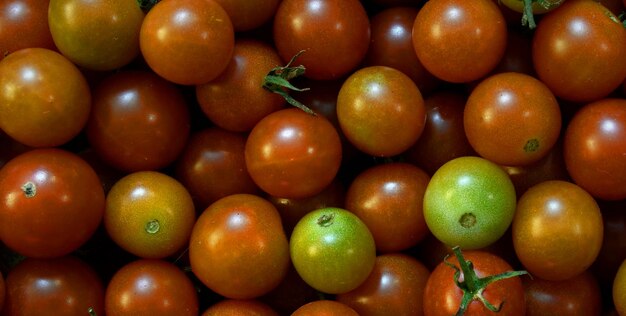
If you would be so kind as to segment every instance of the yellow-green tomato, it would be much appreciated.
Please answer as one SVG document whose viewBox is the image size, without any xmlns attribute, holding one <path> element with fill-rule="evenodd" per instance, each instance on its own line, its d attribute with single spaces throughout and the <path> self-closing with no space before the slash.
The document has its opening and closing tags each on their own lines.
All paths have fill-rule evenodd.
<svg viewBox="0 0 626 316">
<path fill-rule="evenodd" d="M 613 288 L 612 295 L 613 293 L 613 299 L 617 313 L 620 315 L 626 315 L 626 258 L 620 266 L 616 275 L 614 279 Z"/>
<path fill-rule="evenodd" d="M 509 177 L 500 166 L 480 157 L 461 157 L 449 161 L 437 170 L 426 188 L 423 207 L 426 224 L 435 237 L 448 246 L 459 246 L 463 249 L 478 249 L 488 246 L 500 238 L 511 224 L 516 206 L 516 196 L 514 187 Z"/>
<path fill-rule="evenodd" d="M 334 294 L 346 293 L 356 288 L 367 279 L 374 266 L 376 256 L 375 243 L 372 235 L 365 224 L 354 214 L 344 209 L 338 208 L 322 208 L 308 213 L 296 224 L 290 239 L 290 254 L 295 269 L 305 282 L 317 290 L 325 293 Z"/>
</svg>

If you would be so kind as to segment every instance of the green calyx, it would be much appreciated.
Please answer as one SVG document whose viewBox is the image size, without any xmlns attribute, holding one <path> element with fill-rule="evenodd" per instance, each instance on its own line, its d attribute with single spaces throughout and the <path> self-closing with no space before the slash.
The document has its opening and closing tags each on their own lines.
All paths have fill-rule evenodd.
<svg viewBox="0 0 626 316">
<path fill-rule="evenodd" d="M 306 70 L 303 65 L 292 67 L 292 63 L 306 50 L 302 50 L 292 57 L 290 61 L 286 65 L 273 68 L 266 76 L 262 86 L 269 91 L 280 95 L 290 104 L 300 109 L 309 114 L 316 115 L 314 111 L 309 108 L 289 95 L 287 91 L 290 90 L 300 92 L 309 90 L 309 88 L 298 88 L 291 84 L 289 81 L 304 74 Z"/>
</svg>

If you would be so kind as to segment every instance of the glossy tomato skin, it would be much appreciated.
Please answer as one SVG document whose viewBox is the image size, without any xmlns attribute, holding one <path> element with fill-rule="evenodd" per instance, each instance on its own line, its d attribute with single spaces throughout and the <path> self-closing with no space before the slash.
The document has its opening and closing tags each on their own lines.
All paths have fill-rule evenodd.
<svg viewBox="0 0 626 316">
<path fill-rule="evenodd" d="M 510 225 L 515 212 L 516 202 L 515 189 L 507 174 L 497 165 L 485 159 L 477 157 L 459 157 L 448 162 L 438 169 L 432 177 L 426 189 L 423 206 L 426 223 L 432 233 L 441 241 L 451 247 L 458 245 L 463 249 L 478 249 L 488 246 L 503 236 Z"/>
<path fill-rule="evenodd" d="M 198 297 L 193 283 L 185 273 L 172 263 L 156 259 L 140 259 L 131 262 L 120 268 L 112 277 L 106 289 L 105 298 L 105 310 L 108 315 L 181 315 L 198 316 Z"/>
<path fill-rule="evenodd" d="M 226 11 L 215 1 L 166 0 L 158 2 L 146 15 L 140 30 L 140 50 L 145 60 L 152 70 L 164 78 L 177 84 L 188 85 L 204 84 L 216 78 L 228 65 L 232 56 L 234 45 L 234 31 L 232 23 Z"/>
<path fill-rule="evenodd" d="M 96 271 L 84 261 L 72 256 L 65 256 L 60 258 L 48 259 L 40 259 L 28 258 L 17 265 L 8 273 L 6 279 L 7 293 L 5 305 L 2 311 L 2 316 L 33 315 L 56 315 L 60 316 L 87 315 L 90 308 L 98 315 L 104 315 L 104 299 L 105 289 L 102 281 Z"/>
<path fill-rule="evenodd" d="M 531 275 L 548 280 L 564 280 L 576 276 L 589 268 L 598 255 L 603 240 L 603 223 L 599 207 L 593 197 L 577 185 L 569 182 L 555 180 L 540 183 L 529 189 L 519 199 L 512 226 L 513 245 L 518 258 Z"/>
<path fill-rule="evenodd" d="M 540 81 L 528 75 L 512 72 L 493 75 L 485 79 L 474 88 L 467 101 L 464 111 L 464 128 L 467 137 L 474 150 L 483 157 L 498 164 L 511 166 L 526 165 L 537 161 L 546 156 L 558 139 L 561 129 L 561 114 L 558 102 L 550 90 Z"/>
<path fill-rule="evenodd" d="M 104 192 L 100 182 L 93 168 L 75 154 L 59 149 L 50 148 L 32 150 L 18 156 L 7 163 L 0 171 L 0 237 L 4 244 L 21 254 L 29 257 L 42 258 L 59 257 L 70 253 L 86 242 L 93 235 L 100 223 L 104 212 Z"/>
<path fill-rule="evenodd" d="M 105 162 L 121 170 L 129 172 L 160 169 L 172 163 L 184 149 L 190 130 L 189 110 L 180 91 L 172 84 L 152 73 L 143 71 L 121 71 L 106 78 L 95 88 L 93 108 L 86 129 L 87 138 L 92 147 Z"/>
<path fill-rule="evenodd" d="M 377 250 L 384 253 L 401 251 L 413 246 L 423 239 L 429 233 L 423 214 L 423 197 L 430 178 L 424 171 L 413 165 L 405 163 L 388 163 L 369 168 L 361 173 L 352 181 L 346 195 L 345 208 L 357 215 L 368 227 L 374 238 Z"/>
<path fill-rule="evenodd" d="M 613 301 L 615 305 L 616 310 L 620 316 L 626 314 L 626 258 L 620 266 L 615 277 L 612 290 Z"/>
<path fill-rule="evenodd" d="M 555 95 L 564 99 L 579 102 L 587 102 L 597 100 L 606 96 L 620 85 L 626 76 L 626 61 L 622 58 L 626 53 L 626 30 L 610 11 L 597 1 L 566 1 L 560 7 L 544 16 L 538 25 L 533 38 L 533 62 L 539 79 L 545 83 Z"/>
<path fill-rule="evenodd" d="M 203 312 L 201 316 L 223 316 L 227 315 L 252 316 L 276 316 L 280 315 L 268 305 L 260 301 L 251 299 L 251 300 L 224 299 L 212 305 Z"/>
<path fill-rule="evenodd" d="M 275 15 L 273 27 L 274 40 L 277 50 L 283 61 L 288 61 L 297 53 L 302 50 L 307 50 L 297 59 L 297 64 L 303 64 L 306 68 L 305 76 L 317 80 L 328 80 L 340 78 L 356 68 L 363 59 L 367 51 L 370 39 L 370 28 L 368 16 L 360 1 L 354 0 L 335 1 L 331 0 L 283 0 L 280 4 Z"/>
<path fill-rule="evenodd" d="M 626 153 L 626 99 L 603 99 L 589 104 L 581 108 L 567 126 L 564 142 L 564 154 L 567 170 L 575 182 L 595 197 L 608 200 L 620 200 L 626 198 Z"/>
<path fill-rule="evenodd" d="M 246 142 L 245 153 L 246 166 L 254 182 L 264 191 L 271 195 L 286 198 L 303 198 L 312 196 L 320 192 L 331 183 L 340 167 L 342 154 L 341 142 L 336 130 L 330 122 L 323 117 L 310 115 L 296 108 L 290 108 L 277 111 L 263 118 L 251 131 Z"/>
<path fill-rule="evenodd" d="M 0 61 L 9 54 L 24 48 L 30 48 L 39 47 L 54 50 L 55 46 L 48 25 L 48 19 L 47 17 L 49 0 L 8 0 L 0 3 Z"/>
<path fill-rule="evenodd" d="M 505 20 L 497 6 L 490 0 L 471 1 L 453 0 L 427 1 L 416 17 L 413 28 L 412 40 L 417 56 L 426 69 L 439 78 L 451 82 L 469 82 L 480 78 L 488 74 L 499 62 L 505 52 L 507 32 Z"/>
<path fill-rule="evenodd" d="M 233 27 L 236 32 L 249 31 L 261 26 L 272 19 L 276 11 L 281 0 L 215 0 L 227 13 L 231 20 Z"/>
<path fill-rule="evenodd" d="M 212 122 L 225 129 L 238 132 L 246 132 L 251 130 L 255 124 L 268 114 L 283 108 L 285 101 L 282 97 L 263 88 L 262 84 L 269 71 L 282 63 L 277 53 L 273 47 L 258 40 L 238 40 L 235 44 L 232 58 L 227 68 L 216 79 L 204 84 L 196 86 L 196 97 L 202 110 Z"/>
<path fill-rule="evenodd" d="M 235 194 L 223 198 L 210 205 L 200 216 L 194 226 L 190 240 L 189 254 L 192 271 L 208 288 L 225 297 L 236 299 L 248 299 L 255 298 L 267 293 L 276 287 L 286 275 L 289 267 L 289 245 L 282 227 L 280 216 L 274 206 L 266 200 L 255 195 L 243 194 Z"/>
<path fill-rule="evenodd" d="M 86 80 L 77 67 L 57 52 L 42 48 L 27 48 L 14 53 L 3 59 L 0 65 L 0 126 L 8 135 L 22 143 L 34 147 L 52 147 L 64 144 L 76 136 L 84 127 L 88 119 L 91 105 L 91 94 Z"/>
<path fill-rule="evenodd" d="M 316 315 L 335 316 L 358 316 L 359 314 L 353 309 L 345 304 L 336 301 L 328 300 L 320 300 L 305 304 L 292 313 L 291 316 L 312 316 Z"/>
<path fill-rule="evenodd" d="M 185 148 L 176 162 L 175 169 L 176 178 L 186 187 L 194 200 L 198 210 L 203 210 L 217 200 L 232 194 L 242 193 L 255 194 L 260 191 L 248 173 L 245 161 L 244 149 L 247 138 L 245 134 L 228 131 L 217 127 L 197 131 L 191 135 Z"/>
<path fill-rule="evenodd" d="M 367 280 L 354 290 L 344 294 L 338 294 L 336 300 L 351 307 L 362 316 L 389 315 L 405 316 L 414 315 L 423 315 L 423 295 L 430 273 L 428 269 L 419 261 L 405 254 L 393 253 L 378 256 L 373 270 Z"/>
<path fill-rule="evenodd" d="M 130 63 L 139 53 L 139 32 L 144 16 L 143 12 L 136 2 L 121 0 L 50 0 L 48 11 L 48 19 L 51 33 L 57 48 L 73 62 L 88 69 L 102 71 L 115 69 Z"/>
<path fill-rule="evenodd" d="M 600 291 L 597 281 L 590 272 L 586 271 L 576 276 L 562 281 L 548 281 L 536 277 L 523 279 L 526 301 L 526 315 L 531 316 L 570 315 L 574 316 L 601 315 L 602 305 Z"/>
<path fill-rule="evenodd" d="M 173 178 L 162 173 L 153 171 L 142 171 L 129 174 L 115 183 L 107 195 L 104 219 L 104 225 L 109 235 L 115 243 L 130 253 L 143 258 L 164 258 L 172 255 L 186 247 L 195 221 L 195 209 L 191 196 L 182 184 Z"/>
<path fill-rule="evenodd" d="M 336 109 L 339 123 L 346 138 L 359 150 L 369 155 L 387 157 L 397 155 L 406 150 L 417 141 L 423 130 L 426 119 L 424 103 L 421 93 L 413 81 L 401 71 L 385 66 L 372 66 L 359 69 L 345 80 L 339 92 Z"/>
<path fill-rule="evenodd" d="M 455 315 L 461 303 L 462 291 L 454 282 L 454 269 L 442 262 L 430 273 L 424 294 L 424 316 Z M 494 282 L 487 286 L 482 293 L 485 299 L 495 306 L 498 306 L 504 302 L 499 312 L 491 312 L 478 300 L 472 301 L 464 315 L 470 316 L 475 315 L 525 315 L 525 299 L 522 281 L 519 277 L 515 277 Z M 482 251 L 464 251 L 463 255 L 466 260 L 471 261 L 478 277 L 484 277 L 512 271 L 512 267 L 503 259 L 490 253 Z M 459 268 L 459 264 L 457 258 L 447 258 L 448 262 Z M 460 278 L 464 277 L 462 272 Z"/>
<path fill-rule="evenodd" d="M 296 270 L 305 282 L 321 292 L 332 294 L 346 293 L 354 289 L 364 282 L 374 267 L 376 254 L 373 236 L 365 224 L 354 214 L 344 209 L 338 208 L 324 208 L 309 212 L 298 222 L 293 231 L 289 242 L 291 259 Z"/>
</svg>

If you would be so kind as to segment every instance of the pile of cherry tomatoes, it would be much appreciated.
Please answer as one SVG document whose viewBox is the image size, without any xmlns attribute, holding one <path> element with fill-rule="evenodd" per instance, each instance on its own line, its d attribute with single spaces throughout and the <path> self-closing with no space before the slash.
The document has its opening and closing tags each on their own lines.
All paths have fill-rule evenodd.
<svg viewBox="0 0 626 316">
<path fill-rule="evenodd" d="M 626 1 L 602 0 L 2 0 L 0 10 L 0 315 L 556 315 L 626 315 L 626 24 L 621 21 Z"/>
</svg>

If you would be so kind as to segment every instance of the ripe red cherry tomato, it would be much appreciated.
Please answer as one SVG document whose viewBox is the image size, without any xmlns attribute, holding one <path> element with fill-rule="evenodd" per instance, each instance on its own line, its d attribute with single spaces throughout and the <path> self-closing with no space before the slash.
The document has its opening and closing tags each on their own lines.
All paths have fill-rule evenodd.
<svg viewBox="0 0 626 316">
<path fill-rule="evenodd" d="M 48 24 L 48 10 L 49 0 L 8 0 L 0 2 L 0 61 L 5 57 L 11 53 L 24 48 L 32 48 L 37 47 L 51 49 L 55 48 Z"/>
</svg>

